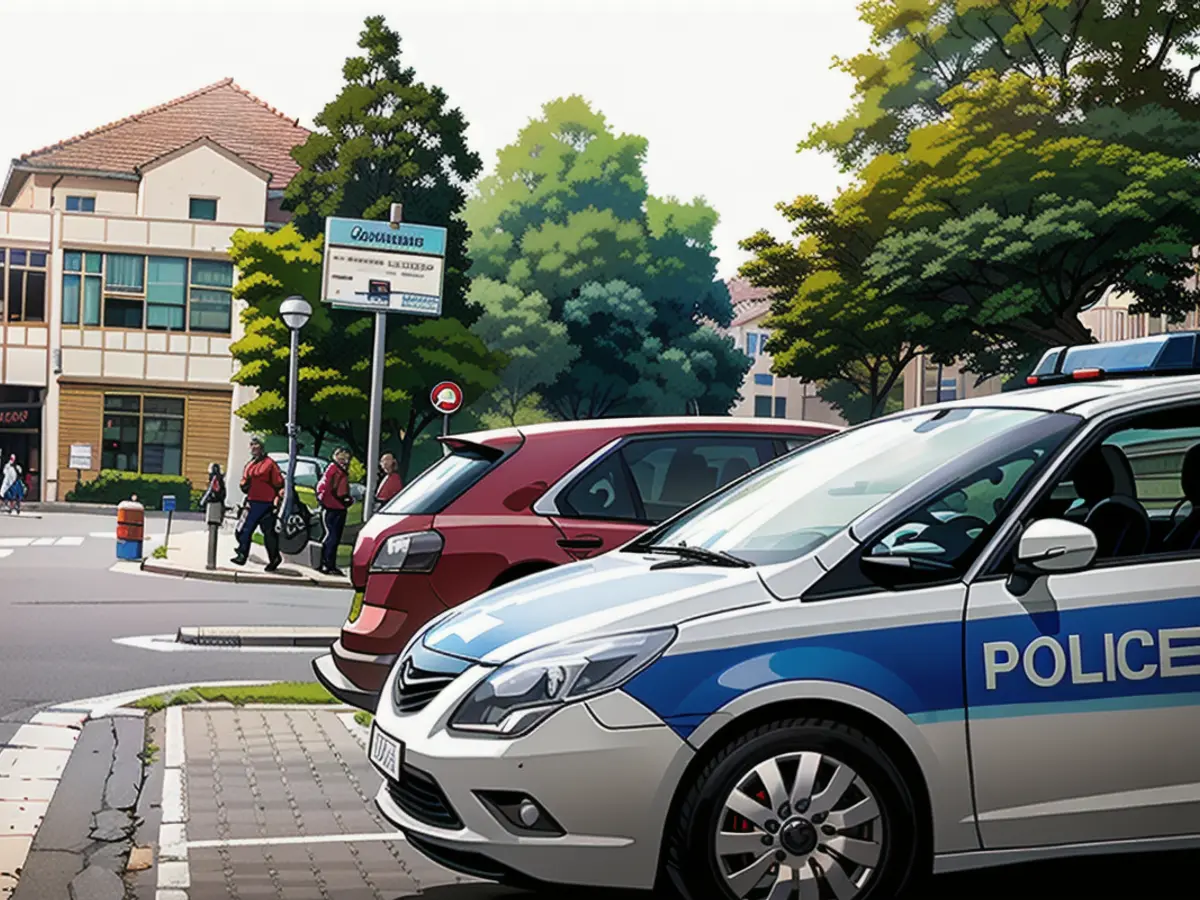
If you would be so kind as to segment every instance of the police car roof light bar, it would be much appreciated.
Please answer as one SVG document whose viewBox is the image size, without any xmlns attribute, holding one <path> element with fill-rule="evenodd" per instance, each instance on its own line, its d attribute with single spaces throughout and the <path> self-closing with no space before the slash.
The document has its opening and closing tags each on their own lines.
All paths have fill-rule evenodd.
<svg viewBox="0 0 1200 900">
<path fill-rule="evenodd" d="M 1200 374 L 1200 331 L 1170 333 L 1122 341 L 1057 347 L 1046 352 L 1026 381 L 1027 386 L 1039 386 L 1083 380 L 1105 380 L 1117 378 Z"/>
</svg>

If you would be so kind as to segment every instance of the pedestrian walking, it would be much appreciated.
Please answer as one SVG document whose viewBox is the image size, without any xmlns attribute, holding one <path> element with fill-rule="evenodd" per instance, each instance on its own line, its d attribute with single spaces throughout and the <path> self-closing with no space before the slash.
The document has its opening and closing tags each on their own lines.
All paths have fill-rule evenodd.
<svg viewBox="0 0 1200 900">
<path fill-rule="evenodd" d="M 276 507 L 282 495 L 285 482 L 278 465 L 266 453 L 262 439 L 253 438 L 250 443 L 251 460 L 245 467 L 240 486 L 246 497 L 243 522 L 237 533 L 238 546 L 236 554 L 231 561 L 238 566 L 245 565 L 248 559 L 252 538 L 256 528 L 261 528 L 268 557 L 268 563 L 264 569 L 269 572 L 276 571 L 282 562 L 276 529 Z"/>
<path fill-rule="evenodd" d="M 318 502 L 321 506 L 325 533 L 321 565 L 318 571 L 327 574 L 339 576 L 345 575 L 337 566 L 337 551 L 345 529 L 348 508 L 354 503 L 351 494 L 348 468 L 351 456 L 349 449 L 343 447 L 334 452 L 333 461 L 325 471 L 317 486 L 316 493 Z"/>
<path fill-rule="evenodd" d="M 11 454 L 0 475 L 0 498 L 6 505 L 8 514 L 19 514 L 21 506 L 25 493 L 25 483 L 22 477 L 23 473 L 15 454 Z"/>
<path fill-rule="evenodd" d="M 379 506 L 386 503 L 402 490 L 403 483 L 398 471 L 398 462 L 392 453 L 385 453 L 380 460 L 380 484 L 375 496 Z"/>
</svg>

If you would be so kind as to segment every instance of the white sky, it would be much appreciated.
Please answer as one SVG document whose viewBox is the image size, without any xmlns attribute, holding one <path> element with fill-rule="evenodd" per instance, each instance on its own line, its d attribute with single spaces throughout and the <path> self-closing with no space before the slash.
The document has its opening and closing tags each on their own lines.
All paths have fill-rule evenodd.
<svg viewBox="0 0 1200 900">
<path fill-rule="evenodd" d="M 0 171 L 13 158 L 227 77 L 310 128 L 313 115 L 340 90 L 342 61 L 353 53 L 364 16 L 382 13 L 402 37 L 403 58 L 424 82 L 441 85 L 470 122 L 469 140 L 489 171 L 497 153 L 550 98 L 580 93 L 605 114 L 614 130 L 644 135 L 649 141 L 647 172 L 653 194 L 704 197 L 722 216 L 716 235 L 723 278 L 734 274 L 744 258 L 736 243 L 764 225 L 782 237 L 787 231 L 773 205 L 804 192 L 830 197 L 845 180 L 828 158 L 795 150 L 813 124 L 839 117 L 849 99 L 850 79 L 830 69 L 833 55 L 848 56 L 866 48 L 866 29 L 857 20 L 852 0 L 374 0 L 0 0 L 0 83 L 5 85 L 0 141 Z"/>
</svg>

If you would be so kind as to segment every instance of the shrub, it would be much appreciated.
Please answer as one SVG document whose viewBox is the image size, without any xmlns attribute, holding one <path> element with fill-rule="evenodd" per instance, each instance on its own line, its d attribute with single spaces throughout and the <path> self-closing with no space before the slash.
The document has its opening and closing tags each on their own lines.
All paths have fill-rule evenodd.
<svg viewBox="0 0 1200 900">
<path fill-rule="evenodd" d="M 66 499 L 72 502 L 113 504 L 136 497 L 148 510 L 161 509 L 163 495 L 175 495 L 178 510 L 188 509 L 192 502 L 193 493 L 190 481 L 183 476 L 142 474 L 110 470 L 101 470 L 97 478 L 82 484 L 76 489 L 67 494 Z"/>
</svg>

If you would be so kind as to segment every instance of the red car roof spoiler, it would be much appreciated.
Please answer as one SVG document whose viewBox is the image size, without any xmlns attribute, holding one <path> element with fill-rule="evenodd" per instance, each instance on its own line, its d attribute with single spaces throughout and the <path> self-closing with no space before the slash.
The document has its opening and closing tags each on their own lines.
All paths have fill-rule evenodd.
<svg viewBox="0 0 1200 900">
<path fill-rule="evenodd" d="M 485 458 L 493 461 L 503 456 L 513 448 L 509 444 L 518 445 L 523 441 L 518 437 L 504 442 L 505 446 L 498 446 L 467 440 L 461 437 L 451 436 L 438 436 L 436 439 L 452 451 L 459 452 L 469 452 L 476 453 Z"/>
</svg>

